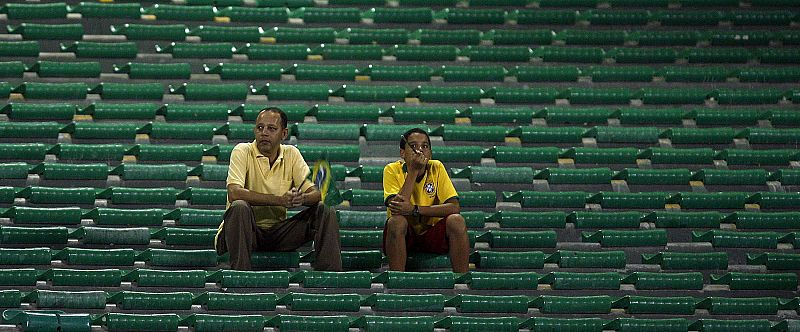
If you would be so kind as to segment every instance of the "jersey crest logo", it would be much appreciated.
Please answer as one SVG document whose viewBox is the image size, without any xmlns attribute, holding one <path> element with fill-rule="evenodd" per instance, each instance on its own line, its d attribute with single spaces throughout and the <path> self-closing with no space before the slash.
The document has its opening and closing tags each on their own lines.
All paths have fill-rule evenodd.
<svg viewBox="0 0 800 332">
<path fill-rule="evenodd" d="M 434 184 L 432 183 L 426 183 L 423 188 L 426 193 L 430 195 L 431 194 L 433 194 L 435 190 Z"/>
</svg>

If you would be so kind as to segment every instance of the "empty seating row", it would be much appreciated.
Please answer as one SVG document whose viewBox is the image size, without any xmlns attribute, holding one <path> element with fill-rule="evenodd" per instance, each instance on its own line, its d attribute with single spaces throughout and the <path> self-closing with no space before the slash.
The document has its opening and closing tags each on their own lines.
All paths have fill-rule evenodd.
<svg viewBox="0 0 800 332">
<path fill-rule="evenodd" d="M 320 122 L 362 122 L 370 126 L 381 118 L 391 118 L 396 123 L 456 123 L 458 118 L 468 118 L 475 124 L 531 123 L 533 119 L 540 119 L 549 124 L 600 124 L 615 120 L 624 125 L 681 125 L 686 120 L 693 120 L 697 126 L 742 125 L 756 126 L 761 121 L 769 121 L 773 127 L 795 127 L 800 125 L 800 111 L 789 108 L 770 107 L 766 108 L 694 107 L 690 109 L 676 108 L 624 107 L 607 106 L 585 107 L 578 106 L 512 107 L 470 106 L 409 106 L 401 104 L 389 105 L 286 104 L 278 103 L 261 104 L 255 103 L 236 104 L 214 103 L 118 103 L 96 102 L 86 105 L 60 102 L 54 103 L 35 103 L 13 101 L 0 107 L 0 114 L 5 114 L 11 121 L 44 120 L 67 121 L 79 119 L 77 127 L 99 125 L 84 121 L 89 119 L 99 122 L 107 120 L 154 120 L 161 115 L 166 122 L 225 121 L 237 116 L 244 122 L 253 122 L 262 108 L 269 106 L 279 106 L 287 115 L 288 122 L 305 122 L 306 117 L 314 117 Z"/>
<path fill-rule="evenodd" d="M 390 66 L 377 64 L 364 66 L 348 65 L 324 65 L 300 63 L 285 68 L 279 64 L 220 63 L 216 64 L 204 64 L 203 73 L 217 75 L 224 80 L 279 80 L 364 81 L 415 81 L 476 82 L 482 81 L 553 82 L 574 82 L 590 79 L 594 82 L 647 82 L 662 80 L 667 82 L 706 83 L 731 81 L 769 83 L 800 82 L 800 67 L 775 68 L 757 67 L 716 67 L 670 66 L 656 68 L 644 66 L 595 66 L 582 68 L 575 66 L 524 66 L 504 67 L 499 65 L 483 66 L 444 65 L 440 67 L 418 66 Z M 0 77 L 21 78 L 27 73 L 36 73 L 39 78 L 101 78 L 101 62 L 72 62 L 38 61 L 29 67 L 20 61 L 0 62 Z M 193 73 L 189 63 L 129 63 L 114 67 L 114 72 L 126 74 L 132 79 L 189 79 Z"/>
<path fill-rule="evenodd" d="M 704 318 L 692 321 L 683 318 L 668 319 L 617 318 L 610 320 L 599 318 L 561 318 L 539 317 L 530 318 L 506 317 L 436 316 L 376 316 L 372 315 L 354 316 L 337 315 L 327 316 L 310 316 L 285 314 L 272 316 L 252 315 L 221 315 L 203 314 L 179 315 L 174 313 L 164 314 L 140 314 L 112 313 L 93 315 L 85 313 L 70 314 L 57 310 L 42 311 L 9 309 L 3 312 L 3 324 L 49 328 L 53 330 L 72 329 L 84 332 L 98 327 L 110 331 L 177 331 L 190 328 L 196 331 L 216 331 L 227 328 L 243 331 L 262 331 L 265 327 L 302 331 L 348 331 L 352 329 L 362 329 L 371 331 L 396 329 L 420 331 L 432 331 L 437 330 L 462 331 L 486 330 L 507 332 L 520 330 L 541 332 L 578 329 L 585 331 L 618 331 L 645 332 L 657 328 L 672 331 L 695 331 L 706 332 L 726 330 L 735 332 L 754 331 L 795 331 L 798 320 L 783 320 L 774 322 L 766 319 L 734 320 L 724 320 Z"/>
<path fill-rule="evenodd" d="M 741 211 L 730 213 L 715 211 L 693 212 L 671 211 L 624 211 L 620 212 L 594 211 L 504 211 L 496 212 L 476 211 L 462 211 L 468 227 L 472 229 L 490 228 L 489 223 L 494 223 L 501 229 L 530 229 L 545 228 L 564 229 L 568 223 L 579 229 L 591 228 L 638 229 L 642 223 L 650 223 L 657 228 L 721 229 L 721 224 L 735 225 L 736 229 L 797 229 L 800 222 L 800 212 L 757 212 Z M 166 209 L 130 209 L 106 208 L 82 209 L 78 207 L 44 208 L 13 206 L 0 211 L 0 218 L 8 218 L 13 225 L 87 225 L 133 227 L 160 227 L 170 222 L 181 228 L 206 227 L 217 227 L 225 211 L 221 209 L 192 209 L 188 208 Z M 385 211 L 369 211 L 337 210 L 337 216 L 341 229 L 381 229 L 386 221 Z M 167 244 L 181 244 L 180 238 L 193 239 L 191 230 L 173 229 L 160 234 Z M 489 233 L 473 233 L 476 239 L 498 241 L 503 232 Z M 197 232 L 197 236 L 208 236 L 209 230 Z M 78 234 L 85 238 L 93 236 L 85 231 Z M 101 230 L 89 229 L 97 235 L 102 234 Z M 135 236 L 147 237 L 143 232 Z M 289 211 L 290 216 L 296 211 Z"/>
<path fill-rule="evenodd" d="M 296 40 L 286 44 L 248 43 L 239 46 L 225 42 L 210 43 L 174 42 L 164 45 L 155 45 L 155 53 L 169 55 L 173 58 L 218 59 L 246 58 L 250 60 L 355 60 L 421 61 L 522 62 L 539 61 L 543 62 L 592 63 L 614 62 L 625 63 L 745 63 L 758 61 L 763 64 L 798 64 L 798 49 L 790 47 L 761 48 L 725 47 L 639 48 L 635 47 L 609 48 L 582 46 L 542 46 L 531 48 L 524 46 L 465 46 L 460 48 L 453 45 L 397 45 L 383 47 L 379 45 L 363 45 L 319 44 L 319 40 L 313 40 L 314 45 L 300 44 Z M 61 44 L 60 53 L 73 53 L 78 58 L 131 59 L 139 57 L 152 57 L 157 54 L 139 50 L 135 42 L 102 42 L 76 41 Z M 9 58 L 51 56 L 42 52 L 40 41 L 1 41 L 0 46 L 0 57 Z"/>
<path fill-rule="evenodd" d="M 126 24 L 110 26 L 111 34 L 124 36 L 128 40 L 147 40 L 186 41 L 188 37 L 195 37 L 207 42 L 295 43 L 299 42 L 312 43 L 379 44 L 466 45 L 492 44 L 497 45 L 547 45 L 551 44 L 584 45 L 612 45 L 637 44 L 641 46 L 691 46 L 708 44 L 715 46 L 767 46 L 771 43 L 779 43 L 785 46 L 800 44 L 799 35 L 791 30 L 776 31 L 754 30 L 678 30 L 656 31 L 631 29 L 627 30 L 602 30 L 564 29 L 560 30 L 540 29 L 516 30 L 494 29 L 483 31 L 475 29 L 458 29 L 454 30 L 422 29 L 410 31 L 400 28 L 351 28 L 339 30 L 332 28 L 321 28 L 303 29 L 283 27 L 239 26 L 235 27 L 208 25 L 189 27 L 182 24 L 166 25 Z M 57 24 L 22 23 L 18 25 L 9 26 L 8 35 L 27 40 L 82 40 L 86 32 L 81 23 Z M 669 50 L 662 50 L 665 57 Z"/>
<path fill-rule="evenodd" d="M 555 104 L 559 99 L 574 104 L 630 104 L 636 100 L 644 104 L 661 105 L 703 104 L 710 100 L 727 105 L 767 105 L 800 101 L 800 89 L 787 90 L 778 88 L 675 88 L 645 87 L 637 89 L 619 87 L 607 88 L 569 87 L 565 88 L 545 87 L 515 87 L 497 86 L 491 87 L 469 86 L 421 85 L 416 86 L 351 84 L 332 87 L 326 84 L 267 83 L 263 85 L 249 85 L 245 83 L 186 83 L 170 84 L 167 93 L 162 83 L 118 83 L 104 82 L 91 87 L 84 82 L 58 83 L 24 82 L 16 86 L 7 82 L 0 82 L 0 98 L 9 98 L 13 93 L 26 99 L 67 100 L 85 100 L 90 93 L 108 100 L 161 100 L 170 95 L 180 95 L 186 101 L 242 101 L 252 98 L 264 96 L 270 101 L 285 100 L 327 101 L 333 98 L 341 98 L 348 102 L 465 103 L 534 104 Z"/>
<path fill-rule="evenodd" d="M 450 168 L 450 177 L 468 179 L 470 183 L 532 184 L 538 181 L 545 181 L 550 184 L 579 184 L 584 185 L 620 183 L 622 181 L 629 185 L 661 185 L 698 186 L 702 185 L 743 186 L 766 186 L 770 182 L 776 182 L 784 186 L 800 186 L 800 169 L 779 169 L 773 172 L 762 169 L 749 169 L 735 170 L 702 168 L 694 171 L 684 168 L 656 169 L 627 168 L 617 171 L 607 168 L 545 168 L 537 170 L 527 166 L 499 167 L 468 166 L 464 168 Z M 29 164 L 22 162 L 13 163 L 0 163 L 0 179 L 7 180 L 19 179 L 24 180 L 35 174 L 41 180 L 98 180 L 105 181 L 113 175 L 124 181 L 176 181 L 185 182 L 193 177 L 203 181 L 225 181 L 227 177 L 228 165 L 202 164 L 195 166 L 174 163 L 164 164 L 145 164 L 125 163 L 115 166 L 110 166 L 106 163 L 83 163 L 79 164 L 46 162 L 38 164 Z M 356 166 L 334 165 L 332 175 L 336 181 L 343 181 L 348 177 L 357 177 L 363 182 L 382 182 L 383 166 Z"/>
<path fill-rule="evenodd" d="M 738 25 L 787 25 L 798 20 L 797 13 L 790 10 L 667 10 L 615 10 L 595 9 L 582 11 L 486 8 L 468 8 L 454 7 L 439 9 L 427 7 L 406 8 L 376 7 L 363 9 L 356 7 L 301 7 L 289 10 L 285 2 L 275 2 L 276 6 L 267 8 L 254 7 L 201 5 L 193 6 L 158 4 L 142 7 L 138 4 L 85 3 L 75 6 L 69 6 L 65 3 L 29 4 L 7 4 L 0 9 L 10 19 L 67 19 L 72 14 L 81 14 L 77 17 L 160 20 L 169 21 L 222 21 L 290 22 L 294 18 L 306 23 L 359 23 L 366 22 L 378 24 L 393 23 L 418 23 L 479 24 L 573 24 L 583 22 L 599 25 L 644 25 L 650 22 L 657 22 L 663 25 L 715 25 L 725 21 Z"/>
</svg>

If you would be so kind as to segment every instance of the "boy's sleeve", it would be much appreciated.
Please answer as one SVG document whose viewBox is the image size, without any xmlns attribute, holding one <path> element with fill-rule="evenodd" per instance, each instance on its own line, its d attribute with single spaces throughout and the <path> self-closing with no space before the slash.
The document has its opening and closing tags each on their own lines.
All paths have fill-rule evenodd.
<svg viewBox="0 0 800 332">
<path fill-rule="evenodd" d="M 446 169 L 442 163 L 437 161 L 436 166 L 438 169 L 438 184 L 437 197 L 440 203 L 443 203 L 447 200 L 454 197 L 458 199 L 458 194 L 454 187 L 452 182 L 448 174 Z"/>
<path fill-rule="evenodd" d="M 226 181 L 226 185 L 236 184 L 243 187 L 245 186 L 247 169 L 247 152 L 245 148 L 246 146 L 238 145 L 232 150 L 229 165 L 228 175 Z"/>
<path fill-rule="evenodd" d="M 391 168 L 391 164 L 384 167 L 383 178 L 384 200 L 384 205 L 386 205 L 389 199 L 397 195 L 401 188 L 401 184 L 398 180 L 398 177 L 394 173 Z"/>
</svg>

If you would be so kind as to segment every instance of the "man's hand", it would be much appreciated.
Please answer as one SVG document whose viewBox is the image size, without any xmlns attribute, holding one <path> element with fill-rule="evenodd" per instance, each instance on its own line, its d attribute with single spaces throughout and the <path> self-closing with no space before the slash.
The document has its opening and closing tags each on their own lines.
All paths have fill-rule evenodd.
<svg viewBox="0 0 800 332">
<path fill-rule="evenodd" d="M 304 198 L 304 194 L 296 188 L 293 188 L 289 191 L 283 195 L 284 201 L 284 206 L 287 208 L 293 208 L 302 205 Z"/>
<path fill-rule="evenodd" d="M 392 214 L 400 215 L 404 215 L 408 216 L 412 214 L 414 206 L 409 202 L 411 201 L 402 196 L 397 195 L 389 200 L 389 209 Z"/>
<path fill-rule="evenodd" d="M 414 171 L 424 171 L 427 166 L 429 159 L 425 155 L 425 154 L 418 150 L 412 149 L 412 155 L 408 163 L 409 172 Z"/>
</svg>

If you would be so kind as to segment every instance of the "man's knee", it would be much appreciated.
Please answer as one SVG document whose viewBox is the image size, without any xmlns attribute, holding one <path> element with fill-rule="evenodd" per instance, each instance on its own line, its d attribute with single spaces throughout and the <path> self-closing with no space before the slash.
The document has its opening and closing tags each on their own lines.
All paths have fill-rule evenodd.
<svg viewBox="0 0 800 332">
<path fill-rule="evenodd" d="M 387 223 L 387 233 L 392 237 L 403 237 L 406 235 L 408 227 L 408 223 L 405 217 L 397 215 L 390 217 Z"/>
<path fill-rule="evenodd" d="M 243 223 L 248 221 L 253 212 L 251 205 L 247 202 L 243 200 L 234 200 L 230 205 L 225 215 L 225 219 L 226 225 L 234 223 Z"/>
<path fill-rule="evenodd" d="M 251 205 L 246 201 L 242 200 L 235 200 L 230 204 L 229 209 L 239 210 L 242 209 L 252 209 Z"/>
<path fill-rule="evenodd" d="M 466 234 L 467 229 L 465 220 L 462 215 L 458 214 L 454 214 L 447 217 L 446 222 L 446 229 L 448 236 L 463 234 Z"/>
</svg>

